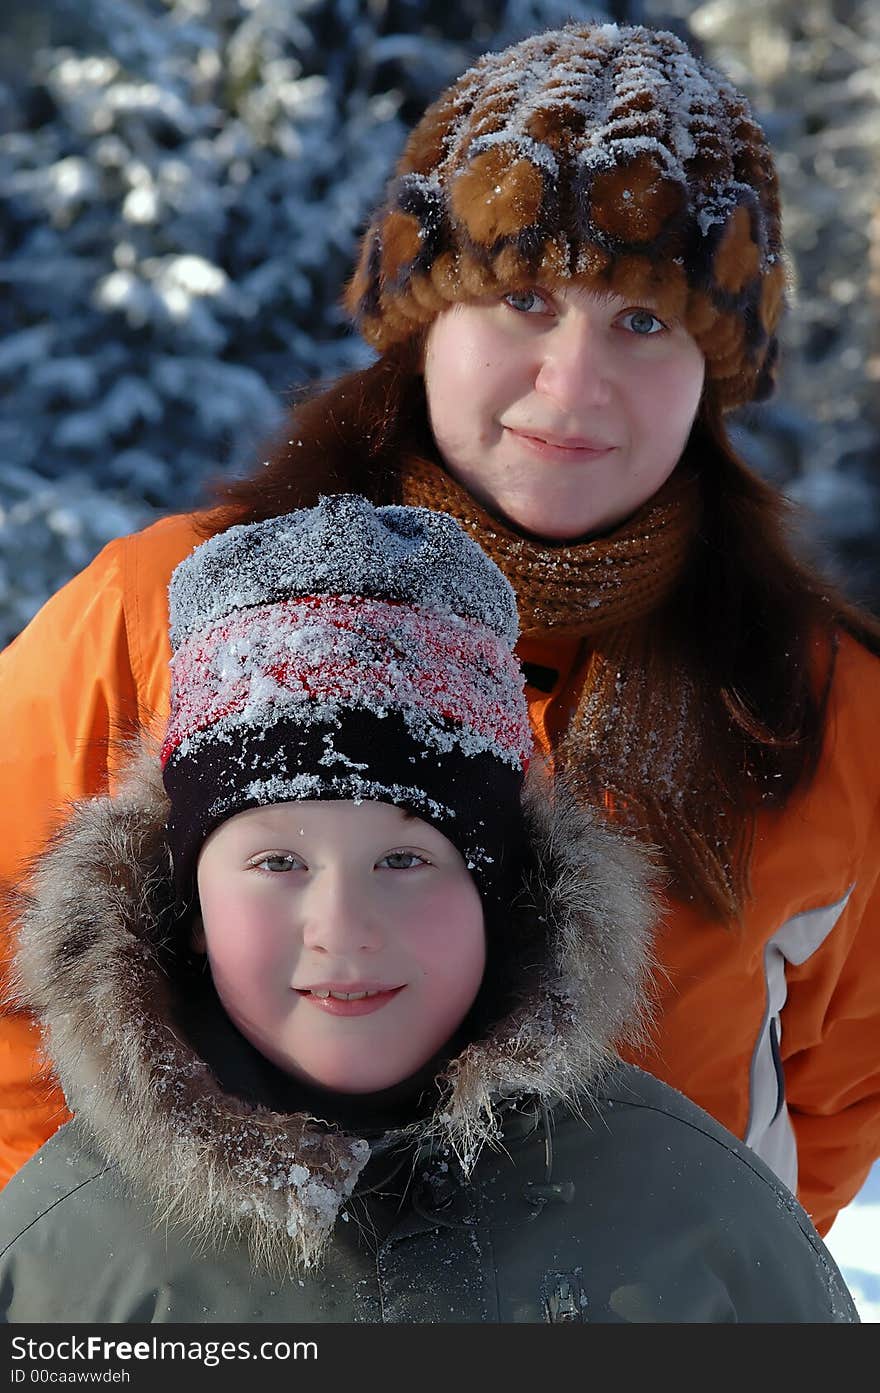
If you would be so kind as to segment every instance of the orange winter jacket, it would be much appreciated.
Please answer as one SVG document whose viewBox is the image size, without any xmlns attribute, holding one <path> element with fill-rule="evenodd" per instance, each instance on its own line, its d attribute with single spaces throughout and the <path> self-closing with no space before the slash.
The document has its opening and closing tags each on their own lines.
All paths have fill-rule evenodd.
<svg viewBox="0 0 880 1393">
<path fill-rule="evenodd" d="M 753 895 L 741 926 L 725 928 L 705 921 L 694 909 L 670 900 L 659 933 L 658 1017 L 651 1048 L 633 1059 L 692 1098 L 755 1148 L 800 1197 L 822 1234 L 859 1189 L 880 1149 L 880 759 L 876 719 L 880 706 L 880 661 L 843 636 L 830 700 L 823 760 L 810 789 L 758 824 L 752 868 Z M 123 755 L 122 740 L 140 727 L 161 725 L 167 717 L 170 655 L 166 588 L 172 569 L 200 541 L 191 516 L 166 518 L 138 534 L 110 543 L 88 568 L 55 595 L 0 657 L 0 710 L 3 716 L 0 876 L 16 882 L 64 814 L 67 801 L 95 794 L 112 785 Z M 0 1177 L 4 1182 L 69 1115 L 57 1087 L 37 1084 L 39 1034 L 28 1018 L 8 1012 L 0 1020 Z M 535 735 L 545 750 L 565 724 L 580 682 L 580 647 L 575 641 L 520 642 Z"/>
</svg>

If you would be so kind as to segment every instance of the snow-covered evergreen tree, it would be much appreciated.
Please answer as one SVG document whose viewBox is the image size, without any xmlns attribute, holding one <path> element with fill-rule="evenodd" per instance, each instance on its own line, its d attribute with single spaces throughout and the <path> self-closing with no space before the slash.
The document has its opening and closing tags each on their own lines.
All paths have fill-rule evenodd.
<svg viewBox="0 0 880 1393">
<path fill-rule="evenodd" d="M 13 636 L 49 594 L 111 537 L 144 523 L 154 513 L 197 501 L 207 476 L 255 463 L 293 388 L 369 360 L 366 348 L 349 330 L 338 304 L 361 225 L 380 193 L 409 127 L 427 102 L 486 47 L 568 19 L 573 7 L 558 0 L 473 0 L 451 6 L 430 0 L 45 0 L 42 6 L 7 0 L 0 54 L 0 393 L 0 641 Z"/>
</svg>

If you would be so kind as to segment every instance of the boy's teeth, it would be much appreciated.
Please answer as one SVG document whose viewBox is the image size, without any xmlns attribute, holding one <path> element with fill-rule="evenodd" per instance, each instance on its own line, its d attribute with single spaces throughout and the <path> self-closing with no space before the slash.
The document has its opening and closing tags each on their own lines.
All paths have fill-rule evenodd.
<svg viewBox="0 0 880 1393">
<path fill-rule="evenodd" d="M 378 991 L 367 991 L 348 993 L 338 992 L 327 989 L 312 989 L 312 994 L 317 997 L 324 999 L 331 995 L 334 999 L 345 1000 L 358 1000 L 374 996 L 381 993 Z"/>
</svg>

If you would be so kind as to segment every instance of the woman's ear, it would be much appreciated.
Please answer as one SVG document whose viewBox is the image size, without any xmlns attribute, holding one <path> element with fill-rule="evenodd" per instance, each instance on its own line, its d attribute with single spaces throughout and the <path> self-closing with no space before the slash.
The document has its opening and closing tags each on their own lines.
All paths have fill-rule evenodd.
<svg viewBox="0 0 880 1393">
<path fill-rule="evenodd" d="M 190 927 L 190 948 L 194 953 L 204 955 L 207 951 L 206 936 L 201 912 L 198 908 L 194 913 Z"/>
</svg>

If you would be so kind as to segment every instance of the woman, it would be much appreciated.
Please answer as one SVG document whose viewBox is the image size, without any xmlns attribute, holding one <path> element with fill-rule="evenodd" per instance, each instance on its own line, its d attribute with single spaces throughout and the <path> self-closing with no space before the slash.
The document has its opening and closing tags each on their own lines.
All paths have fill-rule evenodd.
<svg viewBox="0 0 880 1393">
<path fill-rule="evenodd" d="M 515 585 L 524 637 L 520 642 L 534 733 L 588 802 L 660 847 L 668 874 L 653 1043 L 631 1058 L 680 1089 L 749 1143 L 797 1194 L 822 1234 L 858 1189 L 880 1149 L 877 956 L 870 942 L 880 903 L 877 757 L 874 714 L 880 700 L 880 627 L 794 558 L 784 535 L 784 502 L 739 462 L 726 437 L 722 413 L 771 391 L 785 283 L 776 175 L 767 145 L 742 96 L 670 34 L 588 23 L 536 36 L 479 62 L 431 106 L 409 140 L 384 204 L 368 229 L 347 301 L 379 360 L 301 405 L 268 465 L 200 515 L 165 519 L 138 536 L 114 543 L 50 602 L 1 658 L 0 703 L 15 737 L 6 756 L 5 874 L 15 877 L 59 820 L 65 801 L 112 785 L 119 736 L 168 709 L 167 578 L 195 541 L 235 523 L 260 520 L 341 490 L 449 511 L 472 532 Z M 3 1161 L 8 1175 L 66 1115 L 60 1093 L 31 1084 L 38 1033 L 25 1016 L 4 1018 Z"/>
</svg>

